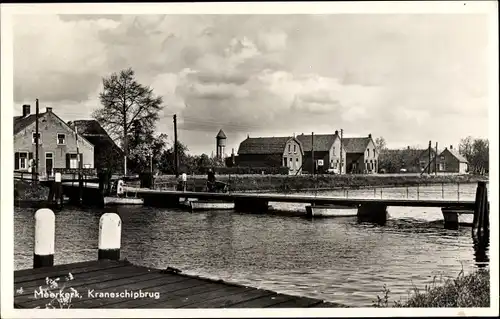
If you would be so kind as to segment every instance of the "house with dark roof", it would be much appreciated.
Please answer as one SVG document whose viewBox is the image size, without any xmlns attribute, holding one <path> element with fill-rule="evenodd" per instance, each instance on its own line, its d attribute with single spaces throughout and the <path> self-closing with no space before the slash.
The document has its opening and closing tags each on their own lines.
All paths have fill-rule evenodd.
<svg viewBox="0 0 500 319">
<path fill-rule="evenodd" d="M 39 173 L 43 179 L 44 176 L 52 176 L 54 168 L 78 168 L 78 163 L 84 168 L 94 168 L 94 146 L 84 137 L 76 132 L 63 120 L 53 112 L 51 107 L 47 107 L 45 112 L 39 113 L 38 118 L 39 133 L 38 137 Z M 14 170 L 32 171 L 33 166 L 36 155 L 36 114 L 31 114 L 30 105 L 23 105 L 23 114 L 20 116 L 15 116 L 13 120 L 14 152 Z M 77 144 L 80 157 L 80 161 L 78 161 L 77 152 Z"/>
<path fill-rule="evenodd" d="M 445 173 L 454 173 L 463 174 L 467 173 L 468 169 L 468 162 L 455 148 L 454 150 L 451 144 L 450 147 L 443 150 L 440 154 L 437 160 L 438 162 L 438 172 Z"/>
<path fill-rule="evenodd" d="M 367 137 L 345 138 L 342 139 L 342 145 L 346 153 L 346 172 L 355 174 L 374 173 L 378 173 L 378 159 L 379 155 L 371 134 Z"/>
<path fill-rule="evenodd" d="M 74 129 L 76 128 L 79 134 L 81 135 L 94 145 L 94 167 L 99 170 L 105 169 L 109 169 L 115 172 L 123 172 L 123 162 L 124 152 L 114 141 L 96 120 L 78 120 L 68 122 L 68 125 Z"/>
<path fill-rule="evenodd" d="M 310 173 L 313 171 L 313 149 L 314 151 L 314 169 L 316 173 L 325 173 L 328 171 L 332 171 L 336 173 L 339 173 L 341 166 L 341 158 L 343 163 L 345 163 L 346 155 L 345 149 L 342 149 L 342 155 L 341 157 L 340 137 L 337 130 L 334 134 L 322 134 L 306 135 L 302 134 L 297 136 L 297 139 L 302 143 L 304 150 L 304 160 L 303 171 Z M 345 166 L 343 166 L 342 172 L 345 173 Z"/>
<path fill-rule="evenodd" d="M 392 173 L 401 172 L 401 170 L 411 173 L 415 173 L 424 171 L 428 172 L 429 158 L 429 152 L 431 155 L 430 159 L 431 163 L 430 167 L 431 173 L 435 172 L 435 165 L 436 151 L 432 148 L 430 152 L 428 148 L 424 149 L 419 149 L 408 147 L 404 149 L 385 149 L 380 151 L 379 158 L 379 170 L 383 170 L 388 173 Z"/>
<path fill-rule="evenodd" d="M 241 142 L 238 151 L 238 156 L 237 165 L 245 167 L 277 167 L 284 166 L 289 168 L 289 174 L 293 175 L 302 173 L 302 160 L 304 153 L 302 144 L 296 137 L 262 137 L 254 138 L 246 137 L 248 138 Z"/>
</svg>

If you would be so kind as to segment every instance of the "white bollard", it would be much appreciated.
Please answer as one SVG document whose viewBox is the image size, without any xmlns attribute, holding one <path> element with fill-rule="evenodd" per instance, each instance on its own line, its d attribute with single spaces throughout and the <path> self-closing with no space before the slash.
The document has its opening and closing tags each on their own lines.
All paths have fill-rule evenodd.
<svg viewBox="0 0 500 319">
<path fill-rule="evenodd" d="M 52 210 L 45 208 L 43 208 L 36 211 L 35 216 L 35 240 L 34 251 L 33 268 L 38 268 L 42 267 L 53 266 L 54 262 L 55 231 L 55 216 Z"/>
<path fill-rule="evenodd" d="M 120 260 L 121 230 L 121 220 L 118 214 L 114 213 L 106 213 L 101 216 L 99 226 L 98 256 L 98 260 L 106 259 L 115 260 Z"/>
</svg>

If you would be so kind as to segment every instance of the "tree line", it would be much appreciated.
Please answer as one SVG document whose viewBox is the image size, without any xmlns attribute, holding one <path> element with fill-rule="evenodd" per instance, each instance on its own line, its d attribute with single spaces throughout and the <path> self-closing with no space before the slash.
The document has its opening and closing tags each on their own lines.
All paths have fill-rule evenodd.
<svg viewBox="0 0 500 319">
<path fill-rule="evenodd" d="M 399 172 L 401 168 L 408 169 L 409 172 L 420 172 L 418 157 L 423 150 L 413 146 L 403 149 L 388 149 L 386 141 L 383 137 L 379 137 L 375 141 L 376 148 L 379 152 L 379 170 L 383 170 L 389 173 L 395 172 Z M 459 153 L 468 161 L 468 172 L 476 174 L 486 174 L 489 170 L 489 143 L 488 139 L 476 138 L 470 136 L 462 138 L 459 145 Z"/>
</svg>

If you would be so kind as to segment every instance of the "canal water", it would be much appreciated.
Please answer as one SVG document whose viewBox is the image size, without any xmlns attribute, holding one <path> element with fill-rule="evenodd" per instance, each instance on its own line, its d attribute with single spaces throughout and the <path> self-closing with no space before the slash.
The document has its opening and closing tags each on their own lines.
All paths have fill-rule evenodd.
<svg viewBox="0 0 500 319">
<path fill-rule="evenodd" d="M 405 300 L 413 287 L 421 288 L 444 279 L 457 276 L 462 269 L 466 274 L 477 267 L 470 227 L 453 230 L 443 230 L 443 219 L 439 208 L 388 207 L 390 218 L 384 227 L 357 223 L 356 218 L 322 219 L 309 220 L 305 218 L 239 213 L 231 211 L 218 211 L 190 213 L 182 210 L 141 207 L 108 208 L 101 210 L 66 207 L 63 211 L 56 213 L 56 229 L 55 264 L 96 259 L 99 218 L 103 212 L 118 212 L 122 220 L 122 256 L 134 263 L 157 268 L 175 267 L 187 273 L 220 279 L 279 292 L 323 299 L 354 307 L 371 306 L 386 284 L 392 300 Z M 34 209 L 15 208 L 15 269 L 32 268 L 34 224 Z M 454 199 L 458 198 L 457 185 L 444 186 L 420 186 L 417 193 L 417 188 L 382 188 L 382 198 L 413 198 Z M 380 190 L 349 190 L 348 198 L 380 198 Z M 460 189 L 460 200 L 474 200 L 476 184 L 461 184 Z M 304 209 L 305 205 L 270 203 L 277 209 L 289 210 Z M 316 195 L 346 196 L 343 191 L 322 191 Z"/>
</svg>

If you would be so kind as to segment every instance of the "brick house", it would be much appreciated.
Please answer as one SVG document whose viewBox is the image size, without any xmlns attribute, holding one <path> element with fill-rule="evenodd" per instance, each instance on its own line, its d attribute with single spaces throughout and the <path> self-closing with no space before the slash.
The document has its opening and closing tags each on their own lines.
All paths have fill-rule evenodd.
<svg viewBox="0 0 500 319">
<path fill-rule="evenodd" d="M 379 169 L 389 173 L 394 173 L 399 172 L 403 169 L 410 173 L 414 173 L 421 172 L 428 167 L 429 159 L 429 149 L 419 149 L 408 147 L 404 149 L 385 149 L 380 151 L 379 158 Z M 430 152 L 431 154 L 431 172 L 435 172 L 435 164 L 436 151 L 432 148 Z"/>
<path fill-rule="evenodd" d="M 300 141 L 294 137 L 268 137 L 248 138 L 241 142 L 238 151 L 238 158 L 237 162 L 238 166 L 249 167 L 278 167 L 283 166 L 289 168 L 289 174 L 301 174 L 302 168 L 303 148 Z"/>
<path fill-rule="evenodd" d="M 68 125 L 73 129 L 76 127 L 79 134 L 81 135 L 94 145 L 94 166 L 97 170 L 108 169 L 117 172 L 123 172 L 123 151 L 113 140 L 96 120 L 77 120 L 68 122 Z"/>
<path fill-rule="evenodd" d="M 468 161 L 455 149 L 450 144 L 450 148 L 445 148 L 440 154 L 437 159 L 438 163 L 438 172 L 449 173 L 456 173 L 463 174 L 467 173 L 468 169 Z"/>
<path fill-rule="evenodd" d="M 340 161 L 341 158 L 340 153 L 341 149 L 340 144 L 340 137 L 337 130 L 334 134 L 324 134 L 306 135 L 302 134 L 297 136 L 297 139 L 302 143 L 304 150 L 304 161 L 303 170 L 311 174 L 313 163 L 312 152 L 314 149 L 314 159 L 316 162 L 315 169 L 316 173 L 325 173 L 329 170 L 338 173 L 341 166 Z M 345 162 L 346 154 L 345 149 L 342 149 L 342 162 Z M 342 173 L 345 173 L 345 166 L 343 166 Z"/>
<path fill-rule="evenodd" d="M 346 138 L 342 138 L 342 143 L 346 153 L 346 169 L 347 173 L 359 174 L 368 173 L 378 173 L 378 159 L 379 155 L 374 142 L 370 133 L 368 137 Z"/>
<path fill-rule="evenodd" d="M 45 112 L 39 114 L 38 118 L 39 128 L 39 146 L 38 150 L 39 158 L 39 172 L 41 176 L 52 176 L 54 168 L 77 168 L 78 163 L 77 154 L 77 143 L 76 139 L 78 135 L 81 168 L 94 168 L 94 147 L 89 141 L 79 134 L 77 135 L 71 127 L 54 113 L 50 107 L 47 107 Z M 14 117 L 14 128 L 13 132 L 14 140 L 14 164 L 15 170 L 32 171 L 36 150 L 35 133 L 36 135 L 36 114 L 30 114 L 30 105 L 23 105 L 23 115 Z"/>
</svg>

